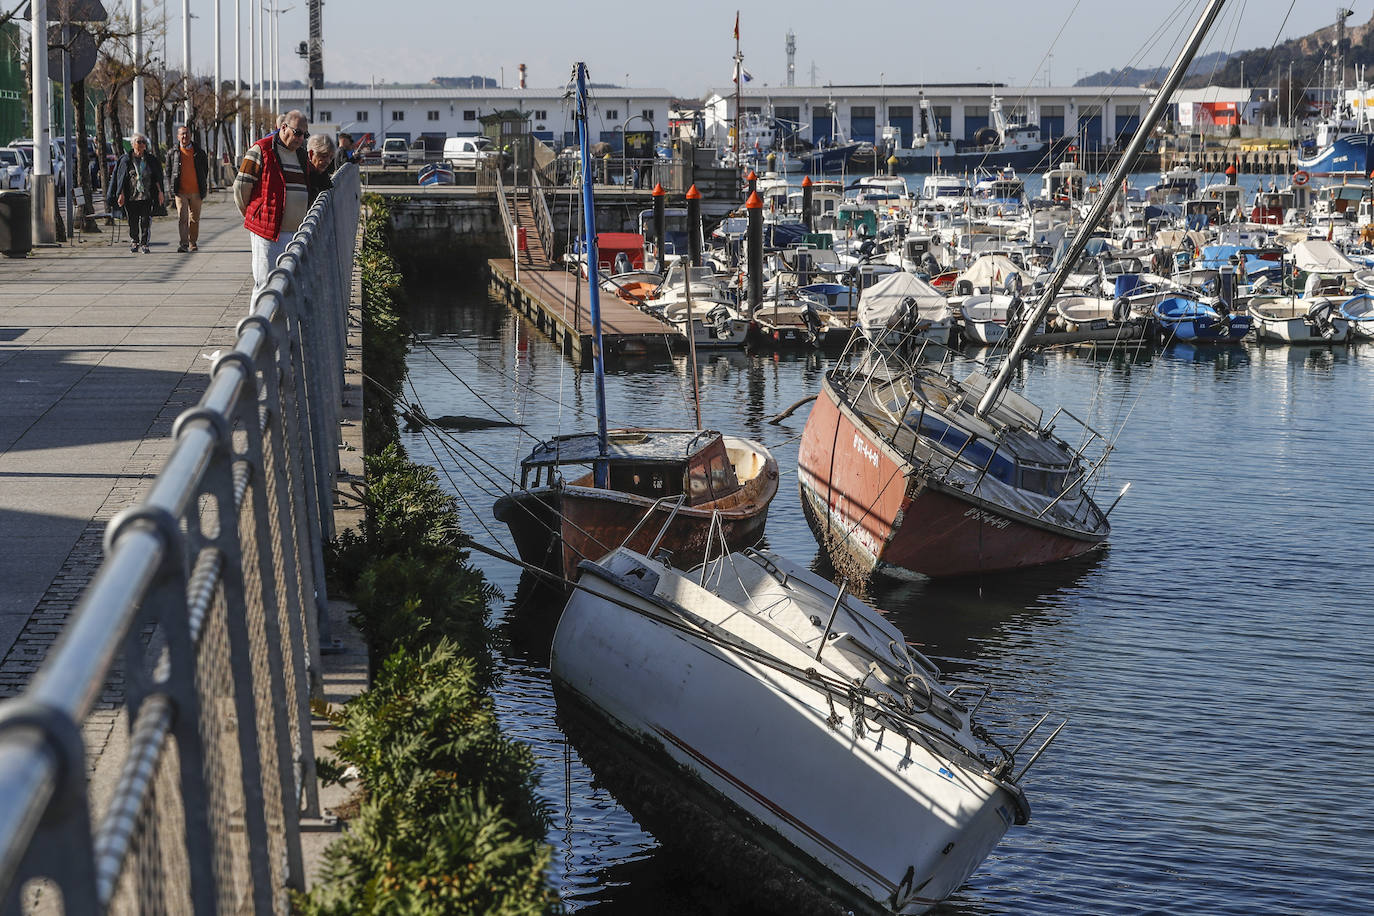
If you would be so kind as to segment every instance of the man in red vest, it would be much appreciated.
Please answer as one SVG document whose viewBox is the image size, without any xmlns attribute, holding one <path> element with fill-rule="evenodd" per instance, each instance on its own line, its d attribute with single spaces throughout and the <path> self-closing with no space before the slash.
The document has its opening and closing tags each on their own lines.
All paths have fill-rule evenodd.
<svg viewBox="0 0 1374 916">
<path fill-rule="evenodd" d="M 305 217 L 308 205 L 308 167 L 303 147 L 309 136 L 307 117 L 297 109 L 283 115 L 284 125 L 274 133 L 255 142 L 245 154 L 235 181 L 235 200 L 250 236 L 255 295 L 265 284 L 268 275 Z"/>
</svg>

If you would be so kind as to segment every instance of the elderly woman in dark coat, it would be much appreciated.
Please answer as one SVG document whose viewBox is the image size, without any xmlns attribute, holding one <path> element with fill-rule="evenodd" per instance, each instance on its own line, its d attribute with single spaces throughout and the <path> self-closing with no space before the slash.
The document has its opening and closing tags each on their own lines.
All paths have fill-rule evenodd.
<svg viewBox="0 0 1374 916">
<path fill-rule="evenodd" d="M 317 133 L 311 135 L 306 145 L 306 152 L 308 164 L 307 184 L 310 204 L 322 191 L 332 189 L 331 173 L 334 169 L 334 150 L 332 140 L 325 134 Z"/>
<path fill-rule="evenodd" d="M 123 209 L 128 219 L 132 252 L 149 253 L 151 217 L 154 205 L 165 205 L 165 187 L 162 167 L 156 156 L 149 153 L 147 138 L 140 133 L 132 136 L 132 150 L 118 161 L 111 191 L 119 208 Z"/>
</svg>

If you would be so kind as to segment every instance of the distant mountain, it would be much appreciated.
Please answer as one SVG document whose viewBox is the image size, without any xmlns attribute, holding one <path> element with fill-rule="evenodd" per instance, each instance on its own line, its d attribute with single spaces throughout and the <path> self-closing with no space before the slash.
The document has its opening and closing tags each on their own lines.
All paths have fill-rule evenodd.
<svg viewBox="0 0 1374 916">
<path fill-rule="evenodd" d="M 1162 81 L 1169 69 L 1169 65 L 1163 65 L 1155 68 L 1130 68 L 1101 71 L 1089 75 L 1077 81 L 1074 85 L 1080 87 L 1123 86 L 1139 86 L 1156 85 Z M 1188 77 L 1199 76 L 1204 77 L 1227 63 L 1227 55 L 1223 52 L 1213 52 L 1195 59 L 1188 72 Z"/>
<path fill-rule="evenodd" d="M 1298 93 L 1322 86 L 1323 62 L 1334 57 L 1337 50 L 1343 51 L 1347 87 L 1355 86 L 1354 68 L 1374 65 L 1374 16 L 1363 25 L 1347 25 L 1342 49 L 1338 49 L 1338 27 L 1333 23 L 1302 37 L 1286 41 L 1271 47 L 1231 53 L 1215 52 L 1195 60 L 1182 84 L 1185 89 L 1209 85 L 1239 87 L 1243 77 L 1244 85 L 1252 87 L 1277 87 L 1287 84 L 1290 75 Z M 1130 68 L 1093 73 L 1078 81 L 1075 86 L 1132 85 L 1146 86 L 1158 85 L 1168 71 L 1168 65 L 1149 69 Z"/>
</svg>

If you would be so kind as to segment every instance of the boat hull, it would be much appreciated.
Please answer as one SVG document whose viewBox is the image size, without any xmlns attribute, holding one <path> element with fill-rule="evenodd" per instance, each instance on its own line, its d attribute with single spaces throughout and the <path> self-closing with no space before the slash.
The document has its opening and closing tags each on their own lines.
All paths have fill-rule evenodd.
<svg viewBox="0 0 1374 916">
<path fill-rule="evenodd" d="M 847 722 L 834 727 L 824 693 L 767 665 L 662 621 L 638 585 L 631 588 L 586 571 L 562 614 L 552 643 L 551 670 L 556 683 L 598 711 L 618 731 L 675 765 L 674 769 L 754 825 L 751 834 L 789 866 L 837 898 L 849 898 L 869 912 L 923 913 L 957 889 L 1017 819 L 1017 801 L 1006 789 L 979 770 L 957 764 L 922 743 L 885 740 L 886 730 L 867 729 L 858 738 Z"/>
<path fill-rule="evenodd" d="M 830 379 L 825 380 L 808 419 L 799 448 L 798 478 L 804 512 L 813 532 L 839 569 L 854 577 L 866 578 L 876 572 L 946 577 L 1033 566 L 1078 556 L 1105 541 L 1108 531 L 1082 532 L 1027 517 L 921 475 L 918 468 L 879 439 L 840 402 Z"/>
<path fill-rule="evenodd" d="M 632 494 L 577 485 L 544 486 L 508 494 L 497 500 L 492 513 L 508 526 L 521 560 L 573 582 L 583 559 L 596 560 L 623 544 L 638 525 L 640 529 L 628 543 L 629 548 L 646 553 L 663 532 L 656 550 L 669 552 L 672 564 L 685 569 L 703 560 L 715 510 L 731 550 L 755 545 L 764 535 L 769 505 L 779 486 L 776 461 L 770 456 L 765 467 L 730 506 L 680 507 L 665 531 L 673 506 Z M 640 526 L 646 514 L 652 512 L 654 517 Z"/>
<path fill-rule="evenodd" d="M 995 170 L 1009 167 L 1019 172 L 1029 172 L 1046 168 L 1050 163 L 1050 144 L 1044 143 L 1038 147 L 1025 150 L 978 152 L 935 153 L 914 149 L 904 149 L 896 151 L 898 173 L 934 174 L 941 172 L 961 174 L 980 168 Z"/>
<path fill-rule="evenodd" d="M 1325 335 L 1320 327 L 1302 317 L 1283 318 L 1279 317 L 1267 317 L 1257 312 L 1253 312 L 1256 338 L 1292 344 L 1325 344 L 1346 342 L 1349 336 L 1350 322 L 1340 317 L 1330 319 L 1330 333 Z"/>
<path fill-rule="evenodd" d="M 1310 157 L 1296 159 L 1293 169 L 1304 171 L 1314 178 L 1353 173 L 1363 176 L 1368 175 L 1371 164 L 1369 152 L 1374 139 L 1374 134 L 1360 133 L 1340 138 L 1328 147 Z"/>
</svg>

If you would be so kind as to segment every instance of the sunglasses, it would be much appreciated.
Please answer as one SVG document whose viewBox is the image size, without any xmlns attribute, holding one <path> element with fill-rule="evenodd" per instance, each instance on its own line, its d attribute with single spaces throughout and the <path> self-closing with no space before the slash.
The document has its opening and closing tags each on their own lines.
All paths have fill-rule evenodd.
<svg viewBox="0 0 1374 916">
<path fill-rule="evenodd" d="M 289 125 L 283 129 L 288 129 L 303 140 L 308 140 L 310 136 L 308 132 L 300 130 Z"/>
</svg>

